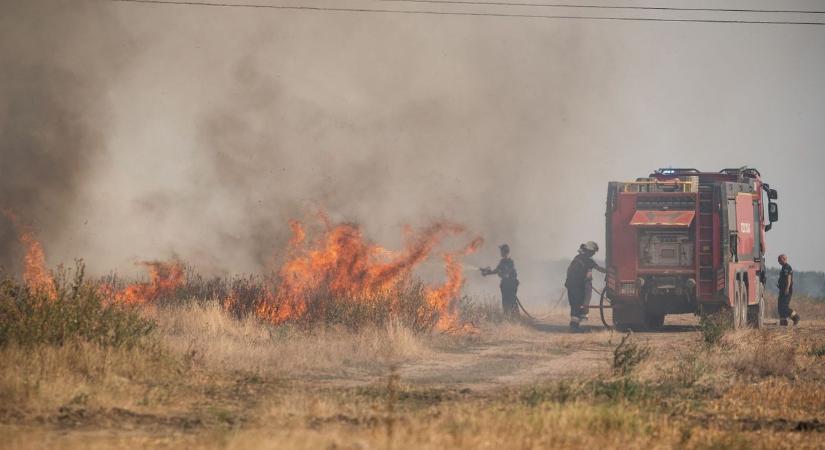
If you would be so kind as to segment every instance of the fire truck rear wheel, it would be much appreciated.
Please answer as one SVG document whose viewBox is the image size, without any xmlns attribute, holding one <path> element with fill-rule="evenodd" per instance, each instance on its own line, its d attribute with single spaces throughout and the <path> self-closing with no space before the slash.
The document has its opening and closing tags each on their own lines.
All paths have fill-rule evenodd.
<svg viewBox="0 0 825 450">
<path fill-rule="evenodd" d="M 732 310 L 732 324 L 734 329 L 744 328 L 747 324 L 747 291 L 744 282 L 740 280 L 736 280 L 734 286 L 734 302 Z"/>
<path fill-rule="evenodd" d="M 747 306 L 747 325 L 753 328 L 760 329 L 764 327 L 764 314 L 765 310 L 764 301 L 764 288 L 762 283 L 757 283 L 757 289 L 756 294 L 757 300 L 757 304 Z"/>
<path fill-rule="evenodd" d="M 645 327 L 649 329 L 657 329 L 662 327 L 664 323 L 665 314 L 656 314 L 645 312 Z"/>
</svg>

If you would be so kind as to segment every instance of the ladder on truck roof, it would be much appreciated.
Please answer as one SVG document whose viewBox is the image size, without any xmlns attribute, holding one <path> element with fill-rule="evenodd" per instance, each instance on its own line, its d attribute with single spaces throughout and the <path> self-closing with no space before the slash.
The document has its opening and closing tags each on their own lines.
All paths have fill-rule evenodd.
<svg viewBox="0 0 825 450">
<path fill-rule="evenodd" d="M 714 254 L 713 250 L 714 244 L 714 209 L 715 183 L 700 183 L 698 188 L 699 194 L 699 211 L 697 223 L 698 229 L 698 257 L 699 275 L 698 286 L 699 290 L 698 295 L 700 299 L 709 297 L 714 295 L 716 291 L 716 284 L 714 266 Z"/>
</svg>

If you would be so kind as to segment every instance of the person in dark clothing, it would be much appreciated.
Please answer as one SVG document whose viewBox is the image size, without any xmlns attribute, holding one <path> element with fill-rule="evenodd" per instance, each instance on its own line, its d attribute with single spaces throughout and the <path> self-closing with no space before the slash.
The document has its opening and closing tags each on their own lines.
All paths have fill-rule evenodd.
<svg viewBox="0 0 825 450">
<path fill-rule="evenodd" d="M 597 264 L 592 258 L 599 249 L 597 243 L 590 241 L 581 245 L 577 255 L 568 267 L 565 285 L 567 289 L 568 299 L 570 306 L 570 326 L 571 330 L 579 330 L 581 320 L 586 320 L 589 309 L 590 290 L 592 285 L 592 269 L 604 273 L 606 270 Z"/>
<path fill-rule="evenodd" d="M 788 262 L 788 258 L 784 253 L 778 256 L 778 261 L 781 267 L 778 283 L 779 294 L 778 303 L 778 310 L 780 318 L 780 325 L 784 326 L 788 325 L 788 318 L 790 318 L 795 326 L 799 324 L 800 318 L 798 313 L 790 308 L 790 303 L 793 292 L 793 271 L 791 266 Z"/>
<path fill-rule="evenodd" d="M 504 314 L 508 317 L 513 318 L 518 317 L 518 311 L 516 295 L 519 283 L 515 266 L 513 260 L 509 257 L 510 249 L 506 243 L 500 246 L 501 259 L 495 269 L 490 269 L 489 267 L 481 268 L 482 276 L 497 275 L 501 278 L 500 287 L 502 298 L 502 306 Z"/>
</svg>

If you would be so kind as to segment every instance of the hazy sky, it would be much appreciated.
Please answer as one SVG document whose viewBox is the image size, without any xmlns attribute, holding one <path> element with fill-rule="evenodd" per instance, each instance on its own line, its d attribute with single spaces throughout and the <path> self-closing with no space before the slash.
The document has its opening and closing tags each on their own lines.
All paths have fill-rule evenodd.
<svg viewBox="0 0 825 450">
<path fill-rule="evenodd" d="M 299 11 L 91 2 L 57 2 L 45 7 L 11 7 L 0 62 L 21 68 L 0 71 L 8 87 L 0 92 L 3 171 L 14 171 L 24 146 L 41 155 L 64 153 L 62 134 L 72 137 L 85 168 L 46 193 L 4 184 L 4 199 L 24 191 L 27 204 L 44 203 L 28 217 L 42 232 L 51 263 L 83 256 L 95 270 L 130 268 L 134 260 L 180 256 L 210 270 L 235 272 L 258 270 L 280 247 L 288 231 L 285 220 L 320 206 L 337 218 L 360 222 L 371 237 L 390 246 L 398 242 L 402 224 L 423 225 L 438 217 L 464 223 L 489 242 L 470 262 L 483 265 L 496 263 L 498 243 L 509 241 L 524 278 L 538 262 L 571 257 L 582 240 L 604 241 L 604 206 L 607 181 L 635 179 L 663 166 L 690 167 L 711 171 L 745 165 L 758 168 L 766 181 L 779 190 L 781 220 L 768 235 L 768 260 L 785 251 L 797 269 L 822 270 L 825 183 L 821 182 L 825 156 L 825 26 L 586 21 Z M 15 126 L 13 120 L 31 91 L 72 102 L 65 115 L 46 119 L 34 109 L 36 118 Z M 729 1 L 725 7 L 824 8 L 820 1 Z M 281 4 L 374 5 L 372 1 L 302 1 Z M 719 7 L 720 2 L 656 2 L 657 4 Z M 759 14 L 732 13 L 713 17 L 765 18 Z M 668 17 L 709 17 L 709 13 L 669 13 Z M 51 139 L 35 134 L 63 126 Z M 825 14 L 801 18 L 825 21 Z M 580 10 L 581 14 L 619 14 Z M 41 131 L 20 133 L 28 125 Z"/>
</svg>

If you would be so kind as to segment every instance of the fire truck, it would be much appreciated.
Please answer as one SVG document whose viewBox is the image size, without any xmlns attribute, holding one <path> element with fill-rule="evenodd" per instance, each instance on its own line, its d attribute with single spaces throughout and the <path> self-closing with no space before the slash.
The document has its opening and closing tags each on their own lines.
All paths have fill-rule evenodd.
<svg viewBox="0 0 825 450">
<path fill-rule="evenodd" d="M 613 325 L 620 329 L 662 327 L 666 315 L 691 313 L 699 315 L 722 314 L 730 319 L 734 327 L 762 327 L 764 319 L 765 235 L 778 219 L 777 191 L 764 182 L 756 169 L 746 167 L 715 172 L 701 172 L 695 169 L 659 169 L 647 177 L 628 182 L 609 182 L 606 206 L 606 286 L 602 292 L 599 305 L 602 319 L 605 323 L 605 308 L 611 308 Z"/>
</svg>

